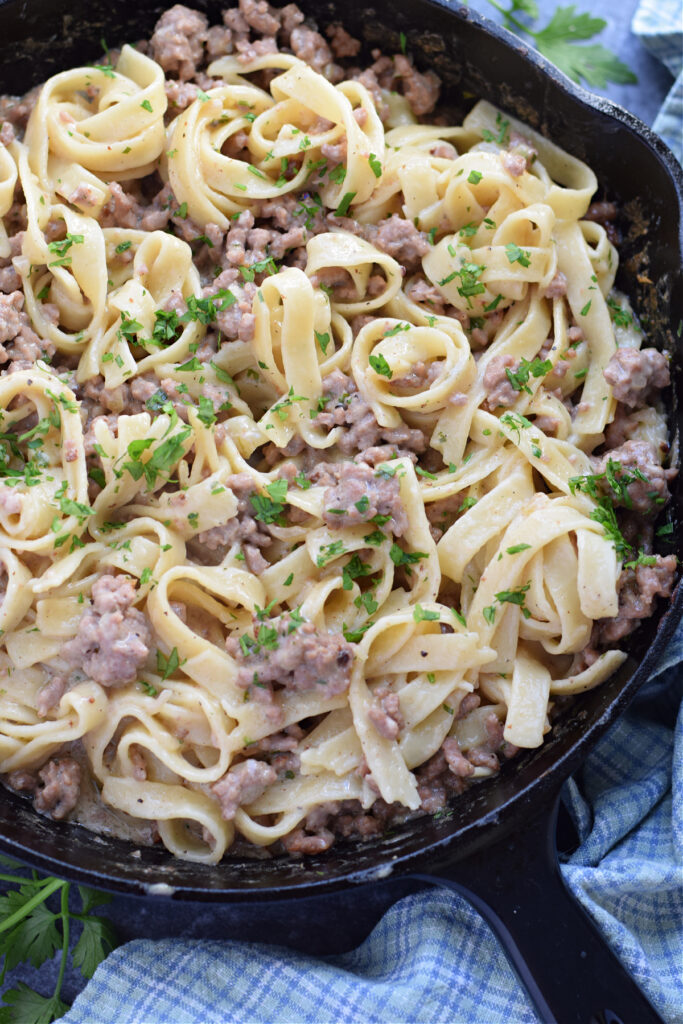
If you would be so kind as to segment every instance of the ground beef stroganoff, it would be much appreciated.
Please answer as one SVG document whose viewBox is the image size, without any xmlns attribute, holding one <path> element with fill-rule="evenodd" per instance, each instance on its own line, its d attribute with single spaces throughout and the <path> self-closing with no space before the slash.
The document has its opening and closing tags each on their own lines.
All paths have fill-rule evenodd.
<svg viewBox="0 0 683 1024">
<path fill-rule="evenodd" d="M 404 52 L 367 54 L 342 25 L 316 26 L 293 4 L 276 9 L 263 0 L 241 0 L 216 24 L 179 4 L 162 14 L 150 39 L 109 52 L 98 64 L 63 71 L 24 97 L 0 99 L 0 507 L 1 619 L 0 768 L 5 782 L 43 813 L 166 847 L 178 857 L 215 863 L 237 839 L 296 856 L 324 851 L 340 836 L 373 836 L 406 815 L 435 811 L 521 750 L 542 744 L 560 699 L 598 685 L 625 660 L 620 644 L 673 588 L 676 558 L 653 552 L 672 478 L 661 393 L 669 383 L 668 355 L 651 346 L 625 296 L 615 289 L 619 219 L 588 166 L 484 101 L 452 125 L 437 76 Z"/>
</svg>

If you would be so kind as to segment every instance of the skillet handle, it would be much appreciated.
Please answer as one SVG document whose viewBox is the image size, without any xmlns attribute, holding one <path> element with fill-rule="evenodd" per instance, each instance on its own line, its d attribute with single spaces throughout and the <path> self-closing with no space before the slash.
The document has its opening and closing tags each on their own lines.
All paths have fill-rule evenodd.
<svg viewBox="0 0 683 1024">
<path fill-rule="evenodd" d="M 516 833 L 457 862 L 437 868 L 439 874 L 419 875 L 420 879 L 459 893 L 481 914 L 496 935 L 544 1024 L 663 1024 L 662 1019 L 600 935 L 591 920 L 562 881 L 555 842 L 559 795 L 551 807 Z"/>
</svg>

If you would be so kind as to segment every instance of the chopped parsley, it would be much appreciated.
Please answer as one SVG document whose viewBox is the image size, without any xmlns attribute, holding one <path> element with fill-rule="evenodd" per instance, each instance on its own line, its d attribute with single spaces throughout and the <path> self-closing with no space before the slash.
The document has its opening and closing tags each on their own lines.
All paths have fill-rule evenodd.
<svg viewBox="0 0 683 1024">
<path fill-rule="evenodd" d="M 161 675 L 163 682 L 178 669 L 180 662 L 178 652 L 175 646 L 167 657 L 161 651 L 157 649 L 156 656 L 156 664 L 157 670 Z"/>
<path fill-rule="evenodd" d="M 377 355 L 371 354 L 369 357 L 369 363 L 374 372 L 390 379 L 392 378 L 392 371 L 387 361 L 383 355 Z"/>
<path fill-rule="evenodd" d="M 430 621 L 440 621 L 440 612 L 427 609 L 424 609 L 420 604 L 416 604 L 413 610 L 413 618 L 415 622 Z"/>
<path fill-rule="evenodd" d="M 524 585 L 521 585 L 510 590 L 506 590 L 499 592 L 494 595 L 496 604 L 508 603 L 518 606 L 523 616 L 527 619 L 531 617 L 531 612 L 525 607 L 525 599 L 526 595 L 532 583 L 528 582 Z M 488 606 L 483 609 L 483 614 L 485 619 L 489 624 L 493 624 L 495 620 L 496 608 L 495 604 Z"/>
<path fill-rule="evenodd" d="M 633 318 L 631 314 L 618 303 L 615 299 L 608 297 L 606 301 L 612 319 L 616 326 L 622 327 L 626 327 L 633 323 Z"/>
<path fill-rule="evenodd" d="M 376 178 L 380 178 L 382 173 L 382 166 L 381 162 L 377 156 L 373 153 L 371 153 L 368 159 L 369 164 L 372 171 Z"/>
<path fill-rule="evenodd" d="M 358 578 L 367 576 L 372 574 L 373 570 L 370 564 L 362 561 L 357 553 L 354 553 L 349 561 L 342 569 L 343 590 L 352 590 L 352 581 Z"/>
<path fill-rule="evenodd" d="M 644 551 L 641 548 L 636 559 L 624 563 L 623 568 L 634 570 L 639 566 L 653 566 L 657 564 L 657 557 L 653 555 L 646 555 Z"/>
<path fill-rule="evenodd" d="M 521 360 L 517 370 L 513 371 L 508 367 L 505 368 L 506 375 L 511 385 L 515 391 L 525 391 L 531 394 L 531 390 L 527 385 L 530 375 L 536 378 L 543 377 L 552 370 L 552 362 L 549 360 L 541 360 L 537 357 L 530 362 L 523 358 Z"/>
<path fill-rule="evenodd" d="M 530 252 L 524 250 L 515 244 L 513 243 L 508 243 L 505 247 L 507 258 L 510 263 L 518 262 L 522 267 L 530 267 Z"/>
<path fill-rule="evenodd" d="M 314 330 L 315 337 L 321 350 L 324 356 L 326 355 L 326 351 L 331 339 L 329 332 L 321 333 Z"/>
<path fill-rule="evenodd" d="M 392 561 L 396 566 L 409 566 L 415 564 L 428 557 L 427 553 L 417 551 L 411 552 L 404 551 L 399 545 L 394 542 L 391 546 L 389 554 Z"/>
<path fill-rule="evenodd" d="M 285 479 L 278 479 L 266 485 L 267 495 L 256 494 L 249 497 L 254 511 L 255 518 L 265 523 L 276 523 L 283 525 L 283 514 L 289 485 Z"/>
<path fill-rule="evenodd" d="M 460 277 L 460 284 L 457 289 L 458 293 L 467 299 L 468 307 L 472 307 L 471 297 L 485 292 L 485 286 L 479 279 L 486 268 L 484 265 L 479 265 L 471 262 L 462 264 L 460 269 L 453 272 L 445 278 L 438 282 L 440 286 L 445 285 L 456 278 Z"/>
<path fill-rule="evenodd" d="M 340 217 L 347 215 L 351 204 L 356 195 L 356 192 L 346 192 L 334 213 L 334 215 Z"/>
<path fill-rule="evenodd" d="M 84 241 L 84 236 L 79 234 L 73 234 L 67 233 L 64 239 L 55 241 L 48 243 L 48 250 L 61 257 L 65 256 L 66 252 L 75 244 L 82 244 Z M 51 266 L 56 264 L 50 264 Z"/>
</svg>

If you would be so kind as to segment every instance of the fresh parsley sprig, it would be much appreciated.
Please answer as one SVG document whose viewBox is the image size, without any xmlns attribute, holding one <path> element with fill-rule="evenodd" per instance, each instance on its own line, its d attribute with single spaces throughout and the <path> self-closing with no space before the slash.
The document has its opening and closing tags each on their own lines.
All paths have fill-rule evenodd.
<svg viewBox="0 0 683 1024">
<path fill-rule="evenodd" d="M 5 992 L 0 1010 L 0 1024 L 47 1024 L 66 1013 L 68 1006 L 60 997 L 69 955 L 85 978 L 90 978 L 98 965 L 116 945 L 115 933 L 109 921 L 93 912 L 95 908 L 110 901 L 110 895 L 79 886 L 80 912 L 73 909 L 72 884 L 54 877 L 41 877 L 34 871 L 29 875 L 18 874 L 27 869 L 12 860 L 2 857 L 0 862 L 13 872 L 0 874 L 0 881 L 10 886 L 0 898 L 0 955 L 4 958 L 0 981 L 4 981 L 7 972 L 26 960 L 38 968 L 61 952 L 57 979 L 51 995 L 42 995 L 22 982 Z M 81 927 L 80 934 L 72 949 L 74 932 L 79 923 Z M 59 907 L 51 909 L 59 894 Z"/>
<path fill-rule="evenodd" d="M 574 4 L 558 7 L 548 24 L 543 29 L 534 29 L 515 16 L 521 14 L 534 21 L 540 16 L 536 0 L 510 0 L 510 6 L 506 8 L 496 0 L 487 1 L 503 15 L 505 26 L 513 31 L 531 36 L 538 51 L 578 84 L 583 79 L 588 85 L 604 89 L 608 81 L 621 84 L 637 83 L 637 76 L 616 55 L 601 44 L 577 45 L 598 35 L 608 25 L 604 19 L 594 17 L 589 13 L 577 12 Z"/>
</svg>

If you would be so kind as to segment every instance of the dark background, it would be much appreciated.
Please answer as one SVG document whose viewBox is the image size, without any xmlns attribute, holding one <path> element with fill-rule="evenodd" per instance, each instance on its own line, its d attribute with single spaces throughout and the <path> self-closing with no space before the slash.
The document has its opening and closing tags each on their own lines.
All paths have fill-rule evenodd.
<svg viewBox="0 0 683 1024">
<path fill-rule="evenodd" d="M 355 946 L 364 938 L 391 902 L 417 889 L 417 883 L 398 880 L 384 884 L 327 896 L 323 910 L 314 900 L 289 902 L 261 907 L 256 914 L 253 907 L 176 903 L 159 897 L 145 899 L 115 896 L 106 911 L 113 922 L 121 942 L 134 938 L 182 937 L 187 938 L 225 938 L 251 940 L 262 939 L 266 931 L 273 941 L 311 952 L 321 954 Z M 578 9 L 606 19 L 608 25 L 598 40 L 618 55 L 638 76 L 638 85 L 610 85 L 602 93 L 630 110 L 648 124 L 652 123 L 672 83 L 671 75 L 630 32 L 630 23 L 637 6 L 637 0 L 621 0 L 619 16 L 614 17 L 614 0 L 578 0 Z M 43 993 L 52 992 L 58 966 L 56 961 L 37 970 L 27 966 L 20 966 L 7 977 L 4 989 L 22 980 Z M 70 1003 L 84 983 L 80 973 L 68 969 L 61 997 Z M 541 15 L 537 24 L 543 28 L 558 5 L 556 0 L 538 0 Z M 470 6 L 499 23 L 503 19 L 486 0 L 476 0 Z M 572 841 L 570 834 L 560 836 L 560 844 Z M 336 923 L 330 935 L 330 921 Z"/>
</svg>

